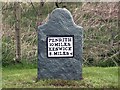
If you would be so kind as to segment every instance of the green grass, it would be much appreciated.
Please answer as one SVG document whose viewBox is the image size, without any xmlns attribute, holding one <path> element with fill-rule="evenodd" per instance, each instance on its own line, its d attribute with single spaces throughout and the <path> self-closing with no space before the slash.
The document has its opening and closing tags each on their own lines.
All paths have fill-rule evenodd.
<svg viewBox="0 0 120 90">
<path fill-rule="evenodd" d="M 118 88 L 118 67 L 103 67 L 105 68 L 101 67 L 84 67 L 83 70 L 83 80 L 79 81 L 81 80 L 75 80 L 77 81 L 73 80 L 41 80 L 38 82 L 34 82 L 36 81 L 37 73 L 37 69 L 35 68 L 30 68 L 32 69 L 26 68 L 22 68 L 21 70 L 19 66 L 16 67 L 18 68 L 12 67 L 4 67 L 2 70 L 2 87 L 5 88 Z"/>
</svg>

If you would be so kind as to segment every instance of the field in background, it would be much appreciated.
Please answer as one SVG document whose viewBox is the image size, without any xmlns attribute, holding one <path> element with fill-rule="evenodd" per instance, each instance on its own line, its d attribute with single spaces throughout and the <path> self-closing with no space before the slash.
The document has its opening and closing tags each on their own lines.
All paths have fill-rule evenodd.
<svg viewBox="0 0 120 90">
<path fill-rule="evenodd" d="M 9 68 L 5 68 L 4 66 L 2 73 L 2 88 L 118 88 L 118 67 L 87 67 L 83 67 L 83 80 L 65 80 L 41 80 L 38 82 L 36 82 L 37 73 L 37 69 L 33 66 L 30 66 L 32 65 L 26 67 L 26 66 L 17 65 L 15 66 L 10 66 Z"/>
<path fill-rule="evenodd" d="M 120 42 L 119 39 L 120 37 L 118 27 L 118 3 L 102 3 L 97 2 L 95 3 L 66 3 L 60 4 L 60 8 L 64 5 L 68 6 L 67 7 L 71 12 L 73 16 L 75 23 L 82 26 L 84 29 L 84 38 L 83 57 L 84 65 L 87 66 L 118 66 L 120 61 L 118 56 L 119 54 L 118 46 Z M 37 26 L 37 22 L 41 22 L 44 21 L 47 16 L 55 7 L 54 3 L 45 3 L 44 7 L 40 7 L 40 3 L 33 3 L 34 5 L 34 9 L 30 3 L 21 3 L 21 46 L 22 60 L 23 62 L 34 63 L 36 64 L 37 60 L 37 34 L 36 30 Z M 13 63 L 15 59 L 15 20 L 13 12 L 14 8 L 13 7 L 14 3 L 3 3 L 3 7 L 4 6 L 2 11 L 3 15 L 3 19 L 2 21 L 3 25 L 3 29 L 2 48 L 2 55 L 3 61 L 2 59 L 3 66 L 6 66 Z M 37 10 L 40 13 L 36 13 Z"/>
</svg>

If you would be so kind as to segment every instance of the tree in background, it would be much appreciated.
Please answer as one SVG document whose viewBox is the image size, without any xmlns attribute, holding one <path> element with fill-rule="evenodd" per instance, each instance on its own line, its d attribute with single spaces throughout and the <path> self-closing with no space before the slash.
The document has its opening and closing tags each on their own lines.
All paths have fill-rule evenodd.
<svg viewBox="0 0 120 90">
<path fill-rule="evenodd" d="M 21 14 L 20 3 L 19 2 L 15 2 L 14 4 L 14 8 L 15 22 L 15 32 L 16 46 L 16 56 L 15 60 L 18 64 L 20 62 L 21 58 L 21 50 L 20 37 L 20 20 Z"/>
</svg>

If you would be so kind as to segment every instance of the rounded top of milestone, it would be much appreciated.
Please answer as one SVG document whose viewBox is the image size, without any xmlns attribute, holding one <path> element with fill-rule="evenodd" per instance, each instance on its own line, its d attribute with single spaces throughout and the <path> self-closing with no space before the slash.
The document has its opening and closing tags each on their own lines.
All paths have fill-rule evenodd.
<svg viewBox="0 0 120 90">
<path fill-rule="evenodd" d="M 70 14 L 70 10 L 69 12 L 66 8 L 55 8 L 57 9 L 53 10 L 49 17 L 49 19 L 53 20 L 53 21 L 58 19 L 62 21 L 67 20 L 68 20 L 69 23 L 71 18 L 71 21 L 73 21 L 73 18 L 71 12 Z"/>
</svg>

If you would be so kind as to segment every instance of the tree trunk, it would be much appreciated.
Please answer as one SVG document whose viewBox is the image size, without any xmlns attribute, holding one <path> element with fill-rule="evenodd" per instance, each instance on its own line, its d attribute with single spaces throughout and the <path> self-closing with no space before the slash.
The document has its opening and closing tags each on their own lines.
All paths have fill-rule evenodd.
<svg viewBox="0 0 120 90">
<path fill-rule="evenodd" d="M 21 50 L 20 37 L 20 20 L 21 16 L 20 13 L 21 15 L 20 3 L 19 2 L 15 2 L 14 4 L 14 8 L 15 20 L 15 32 L 16 46 L 16 62 L 18 62 L 19 63 L 21 59 Z"/>
</svg>

